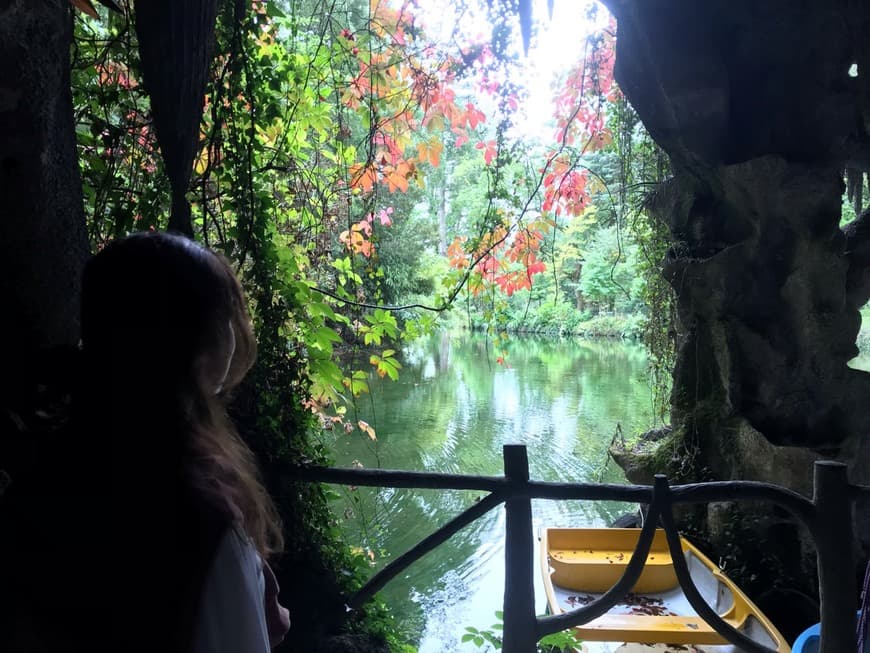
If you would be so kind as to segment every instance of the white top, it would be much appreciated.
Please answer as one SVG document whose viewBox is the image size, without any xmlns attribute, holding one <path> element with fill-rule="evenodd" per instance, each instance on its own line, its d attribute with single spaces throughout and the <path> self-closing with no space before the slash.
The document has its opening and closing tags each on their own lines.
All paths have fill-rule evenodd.
<svg viewBox="0 0 870 653">
<path fill-rule="evenodd" d="M 269 639 L 265 616 L 264 597 L 265 582 L 260 558 L 250 539 L 231 526 L 224 535 L 218 546 L 204 586 L 193 638 L 193 653 L 266 653 L 270 652 Z"/>
</svg>

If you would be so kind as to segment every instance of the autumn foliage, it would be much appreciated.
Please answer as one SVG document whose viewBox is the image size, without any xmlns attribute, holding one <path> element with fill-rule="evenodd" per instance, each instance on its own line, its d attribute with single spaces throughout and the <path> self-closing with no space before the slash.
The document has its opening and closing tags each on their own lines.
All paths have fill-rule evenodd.
<svg viewBox="0 0 870 653">
<path fill-rule="evenodd" d="M 431 41 L 414 2 L 370 1 L 367 20 L 351 28 L 338 12 L 304 18 L 285 16 L 279 3 L 255 0 L 241 23 L 228 2 L 208 90 L 190 194 L 194 221 L 201 238 L 249 272 L 248 282 L 264 293 L 256 304 L 280 317 L 257 316 L 265 323 L 280 318 L 275 335 L 292 343 L 288 349 L 305 361 L 307 408 L 323 417 L 367 390 L 369 373 L 396 379 L 400 370 L 394 342 L 403 335 L 403 321 L 379 304 L 370 280 L 378 278 L 379 243 L 384 232 L 407 220 L 400 198 L 425 188 L 429 176 L 444 165 L 445 157 L 476 157 L 486 174 L 492 196 L 483 214 L 470 216 L 467 228 L 448 234 L 447 263 L 452 271 L 434 308 L 446 309 L 464 288 L 473 299 L 496 292 L 506 298 L 531 287 L 548 266 L 543 244 L 562 218 L 581 215 L 590 204 L 590 178 L 579 162 L 581 154 L 605 147 L 611 140 L 604 109 L 615 96 L 612 29 L 589 41 L 585 58 L 569 70 L 555 103 L 556 135 L 538 170 L 537 190 L 522 204 L 500 201 L 503 168 L 511 162 L 513 145 L 505 127 L 520 104 L 516 90 L 508 84 L 486 37 L 459 46 Z M 81 113 L 78 131 L 92 238 L 96 244 L 145 225 L 159 228 L 166 211 L 166 188 L 134 52 L 112 35 L 129 33 L 80 16 L 81 32 L 94 39 L 93 55 L 74 64 L 74 86 L 93 110 Z M 361 367 L 338 366 L 335 351 L 351 342 L 367 350 Z"/>
</svg>

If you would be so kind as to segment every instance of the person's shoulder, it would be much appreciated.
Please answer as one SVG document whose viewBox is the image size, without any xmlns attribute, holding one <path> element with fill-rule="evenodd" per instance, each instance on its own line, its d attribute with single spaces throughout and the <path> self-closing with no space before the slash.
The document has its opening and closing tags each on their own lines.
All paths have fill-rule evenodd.
<svg viewBox="0 0 870 653">
<path fill-rule="evenodd" d="M 252 538 L 247 534 L 242 525 L 234 521 L 227 529 L 219 545 L 219 550 L 236 560 L 241 566 L 251 573 L 257 575 L 261 575 L 262 562 Z"/>
</svg>

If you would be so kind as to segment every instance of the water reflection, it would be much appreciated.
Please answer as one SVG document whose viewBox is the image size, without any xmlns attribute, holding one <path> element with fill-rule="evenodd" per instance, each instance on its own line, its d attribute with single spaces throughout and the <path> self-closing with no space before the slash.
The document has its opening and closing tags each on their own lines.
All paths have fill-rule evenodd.
<svg viewBox="0 0 870 653">
<path fill-rule="evenodd" d="M 510 342 L 505 366 L 497 365 L 492 348 L 483 337 L 442 334 L 404 350 L 399 382 L 370 379 L 371 396 L 360 401 L 352 418 L 367 420 L 378 432 L 376 443 L 361 434 L 337 435 L 331 444 L 339 467 L 358 461 L 367 467 L 491 475 L 502 474 L 501 446 L 518 442 L 528 445 L 531 477 L 536 480 L 623 482 L 619 469 L 606 463 L 606 450 L 618 423 L 625 434 L 639 433 L 652 425 L 652 403 L 646 377 L 646 359 L 641 347 L 618 342 L 518 338 Z M 382 594 L 399 617 L 421 633 L 420 652 L 457 650 L 465 626 L 489 627 L 501 605 L 504 581 L 503 558 L 504 511 L 500 507 L 460 532 L 389 585 Z M 346 492 L 350 502 L 335 507 L 349 539 L 373 550 L 379 565 L 404 551 L 479 498 L 477 493 L 362 488 Z M 604 525 L 632 506 L 595 502 L 535 502 L 532 509 L 535 530 L 545 525 Z M 544 606 L 543 589 L 537 588 L 539 606 Z"/>
</svg>

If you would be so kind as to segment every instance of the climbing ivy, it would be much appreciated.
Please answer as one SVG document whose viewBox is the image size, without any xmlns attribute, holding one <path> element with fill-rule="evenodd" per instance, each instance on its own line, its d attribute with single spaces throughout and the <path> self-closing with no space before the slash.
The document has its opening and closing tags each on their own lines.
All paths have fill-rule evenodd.
<svg viewBox="0 0 870 653">
<path fill-rule="evenodd" d="M 672 241 L 665 217 L 655 210 L 655 195 L 661 191 L 670 171 L 668 159 L 643 128 L 635 112 L 623 97 L 613 105 L 612 121 L 619 166 L 619 210 L 637 245 L 637 266 L 641 282 L 640 298 L 645 307 L 645 317 L 641 333 L 641 339 L 649 354 L 649 366 L 656 413 L 661 422 L 666 422 L 670 406 L 671 382 L 676 353 L 676 307 L 674 291 L 662 274 L 662 266 Z"/>
</svg>

